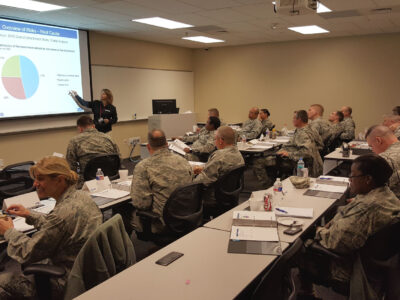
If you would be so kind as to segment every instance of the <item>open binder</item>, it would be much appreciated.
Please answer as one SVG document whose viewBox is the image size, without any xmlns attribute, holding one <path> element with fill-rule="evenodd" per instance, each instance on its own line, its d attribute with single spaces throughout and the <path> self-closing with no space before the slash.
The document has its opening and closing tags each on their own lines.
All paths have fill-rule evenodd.
<svg viewBox="0 0 400 300">
<path fill-rule="evenodd" d="M 246 211 L 233 211 L 233 217 L 232 226 L 230 239 L 228 245 L 228 253 L 266 254 L 269 255 L 280 255 L 282 254 L 277 227 L 276 215 L 272 212 Z"/>
</svg>

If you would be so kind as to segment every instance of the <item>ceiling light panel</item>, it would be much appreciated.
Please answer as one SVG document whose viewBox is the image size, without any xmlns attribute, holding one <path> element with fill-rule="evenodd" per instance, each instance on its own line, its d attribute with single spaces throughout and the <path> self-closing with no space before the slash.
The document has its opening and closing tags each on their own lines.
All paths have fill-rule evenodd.
<svg viewBox="0 0 400 300">
<path fill-rule="evenodd" d="M 191 37 L 184 37 L 181 39 L 189 40 L 202 43 L 213 43 L 226 42 L 223 40 L 211 38 L 204 36 L 193 36 Z"/>
<path fill-rule="evenodd" d="M 28 0 L 0 0 L 0 5 L 12 7 L 17 8 L 30 10 L 42 12 L 49 11 L 57 10 L 66 8 L 67 7 L 47 3 L 38 1 Z"/>
<path fill-rule="evenodd" d="M 329 33 L 329 31 L 320 27 L 316 25 L 309 25 L 311 26 L 306 26 L 290 27 L 287 29 L 303 34 L 316 34 L 325 33 Z"/>
<path fill-rule="evenodd" d="M 155 26 L 169 29 L 173 29 L 186 28 L 193 27 L 193 25 L 191 25 L 163 18 L 159 17 L 154 17 L 150 18 L 136 19 L 132 20 L 132 21 L 146 24 Z"/>
</svg>

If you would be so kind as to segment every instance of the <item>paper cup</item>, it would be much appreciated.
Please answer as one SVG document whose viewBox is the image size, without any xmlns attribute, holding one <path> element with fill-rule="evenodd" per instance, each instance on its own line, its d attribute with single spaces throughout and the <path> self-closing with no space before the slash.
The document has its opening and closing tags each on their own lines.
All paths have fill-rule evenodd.
<svg viewBox="0 0 400 300">
<path fill-rule="evenodd" d="M 119 175 L 121 180 L 127 180 L 128 176 L 128 170 L 119 170 Z"/>
<path fill-rule="evenodd" d="M 250 208 L 251 211 L 260 211 L 264 210 L 264 201 L 261 199 L 254 198 L 250 198 L 249 200 Z"/>
</svg>

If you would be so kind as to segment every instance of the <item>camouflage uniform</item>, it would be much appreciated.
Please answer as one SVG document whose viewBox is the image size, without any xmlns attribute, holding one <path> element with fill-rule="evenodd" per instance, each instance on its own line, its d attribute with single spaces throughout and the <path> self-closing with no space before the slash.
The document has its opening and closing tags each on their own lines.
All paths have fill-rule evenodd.
<svg viewBox="0 0 400 300">
<path fill-rule="evenodd" d="M 35 263 L 48 258 L 48 263 L 64 268 L 66 272 L 65 276 L 53 281 L 53 288 L 57 294 L 62 293 L 68 276 L 77 255 L 81 248 L 89 237 L 97 228 L 102 222 L 102 214 L 88 193 L 82 191 L 78 191 L 73 186 L 68 188 L 56 203 L 55 207 L 50 213 L 46 215 L 32 211 L 30 215 L 26 218 L 26 222 L 39 230 L 30 237 L 25 234 L 14 229 L 10 229 L 5 232 L 4 236 L 8 244 L 7 252 L 8 256 L 21 264 L 26 264 Z M 33 295 L 35 287 L 26 277 L 21 274 L 2 273 L 0 280 L 0 286 L 5 291 L 11 295 Z"/>
<path fill-rule="evenodd" d="M 327 144 L 329 145 L 331 143 L 337 138 L 340 136 L 343 131 L 343 122 L 338 122 L 340 123 L 332 123 L 330 124 L 329 133 L 329 140 Z"/>
<path fill-rule="evenodd" d="M 343 254 L 349 254 L 349 258 L 338 262 L 332 261 L 330 266 L 332 278 L 344 282 L 348 282 L 352 271 L 353 261 L 351 255 L 363 246 L 369 237 L 387 225 L 391 224 L 400 219 L 400 202 L 387 186 L 372 189 L 368 194 L 362 195 L 357 195 L 354 200 L 345 206 L 340 207 L 334 218 L 328 224 L 328 228 L 324 227 L 317 230 L 316 239 L 319 240 L 321 245 L 338 253 Z"/>
<path fill-rule="evenodd" d="M 269 119 L 265 119 L 260 121 L 261 122 L 262 128 L 263 129 L 261 131 L 264 135 L 267 129 L 270 131 L 274 128 L 274 126 L 273 122 Z"/>
<path fill-rule="evenodd" d="M 251 120 L 253 119 L 247 119 L 249 120 L 245 121 L 239 133 L 239 135 L 243 135 L 244 134 L 248 140 L 257 138 L 260 133 L 261 133 L 262 127 L 261 121 L 257 119 Z"/>
<path fill-rule="evenodd" d="M 185 136 L 181 139 L 185 142 L 192 142 L 191 148 L 194 153 L 189 153 L 185 156 L 188 160 L 193 161 L 197 161 L 199 160 L 197 155 L 195 154 L 206 153 L 212 153 L 215 149 L 215 131 L 209 131 L 203 127 L 199 132 L 197 135 L 189 136 Z"/>
<path fill-rule="evenodd" d="M 116 154 L 120 155 L 119 148 L 113 141 L 110 136 L 98 131 L 93 128 L 88 128 L 83 132 L 72 138 L 69 144 L 67 149 L 66 158 L 72 170 L 77 171 L 78 165 L 79 163 L 79 170 L 80 168 L 78 187 L 81 187 L 84 181 L 83 176 L 86 165 L 89 160 L 98 155 L 105 154 Z"/>
<path fill-rule="evenodd" d="M 400 141 L 389 146 L 384 152 L 380 153 L 380 157 L 381 155 L 388 163 L 392 168 L 393 169 L 393 173 L 389 181 L 389 186 L 390 188 L 396 196 L 400 199 Z"/>
<path fill-rule="evenodd" d="M 352 118 L 353 117 L 347 117 L 342 121 L 343 131 L 340 136 L 341 139 L 344 140 L 353 140 L 355 137 L 355 124 Z"/>
<path fill-rule="evenodd" d="M 311 120 L 310 119 L 309 126 L 319 134 L 321 138 L 323 143 L 325 144 L 328 139 L 330 135 L 330 126 L 328 122 L 320 117 L 317 118 L 313 120 Z"/>
<path fill-rule="evenodd" d="M 202 172 L 192 181 L 197 182 L 201 182 L 207 186 L 218 180 L 221 177 L 226 174 L 227 171 L 233 168 L 244 164 L 244 160 L 240 152 L 236 146 L 230 146 L 216 151 L 211 154 Z M 211 188 L 206 190 L 203 194 L 203 201 L 206 205 L 211 204 L 215 202 L 214 190 Z"/>
<path fill-rule="evenodd" d="M 312 157 L 312 166 L 305 166 L 309 168 L 309 175 L 312 177 L 316 177 L 322 174 L 322 160 L 317 148 L 317 142 L 316 138 L 317 134 L 308 126 L 304 126 L 306 127 L 296 129 L 293 137 L 289 141 L 288 143 L 283 145 L 282 150 L 289 152 L 289 158 L 294 161 L 298 161 L 302 157 L 304 159 Z"/>
<path fill-rule="evenodd" d="M 149 157 L 143 160 L 137 164 L 134 170 L 131 188 L 131 194 L 133 206 L 139 210 L 149 210 L 158 215 L 159 219 L 152 223 L 152 232 L 157 233 L 162 231 L 165 225 L 162 216 L 164 207 L 167 200 L 173 191 L 179 186 L 187 184 L 192 182 L 193 174 L 193 170 L 187 160 L 180 156 L 172 153 L 166 148 L 158 150 Z M 136 215 L 136 211 L 134 211 L 132 217 L 132 225 L 136 231 L 142 232 L 143 230 L 140 220 Z"/>
<path fill-rule="evenodd" d="M 324 147 L 324 143 L 320 134 L 314 129 L 309 125 L 305 126 L 306 130 L 310 136 L 310 137 L 315 144 L 316 147 L 318 151 L 321 151 Z"/>
<path fill-rule="evenodd" d="M 282 150 L 287 151 L 289 155 L 288 157 L 292 162 L 297 162 L 301 156 L 304 159 L 312 157 L 313 162 L 312 166 L 305 166 L 309 168 L 309 176 L 316 177 L 322 174 L 322 160 L 315 143 L 315 136 L 318 134 L 308 126 L 296 129 L 293 136 L 290 139 L 288 143 L 282 146 Z M 270 186 L 273 180 L 268 176 L 266 168 L 269 167 L 276 166 L 276 160 L 270 157 L 255 159 L 253 169 L 254 173 L 260 182 L 266 187 Z"/>
</svg>

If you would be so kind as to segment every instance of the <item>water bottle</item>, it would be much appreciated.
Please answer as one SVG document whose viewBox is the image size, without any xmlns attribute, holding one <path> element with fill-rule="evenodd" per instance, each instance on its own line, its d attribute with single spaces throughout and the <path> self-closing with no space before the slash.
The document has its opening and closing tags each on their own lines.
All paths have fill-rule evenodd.
<svg viewBox="0 0 400 300">
<path fill-rule="evenodd" d="M 268 140 L 270 136 L 270 133 L 268 128 L 267 127 L 265 134 L 265 138 Z"/>
<path fill-rule="evenodd" d="M 280 178 L 277 178 L 273 186 L 274 198 L 274 205 L 276 206 L 280 206 L 281 201 L 283 196 L 282 186 L 282 182 L 281 182 Z"/>
<path fill-rule="evenodd" d="M 284 126 L 281 131 L 283 136 L 287 136 L 288 135 L 288 131 L 287 126 L 285 123 Z"/>
<path fill-rule="evenodd" d="M 272 137 L 270 138 L 275 139 L 276 139 L 277 135 L 276 130 L 274 127 L 272 130 Z"/>
<path fill-rule="evenodd" d="M 302 157 L 301 156 L 297 164 L 297 176 L 299 177 L 303 177 L 303 170 L 305 165 Z"/>
<path fill-rule="evenodd" d="M 247 140 L 246 137 L 246 136 L 244 133 L 241 137 L 242 144 L 243 142 L 245 144 Z"/>
<path fill-rule="evenodd" d="M 96 180 L 104 180 L 104 174 L 102 170 L 100 169 L 102 168 L 98 168 L 96 174 Z"/>
</svg>

